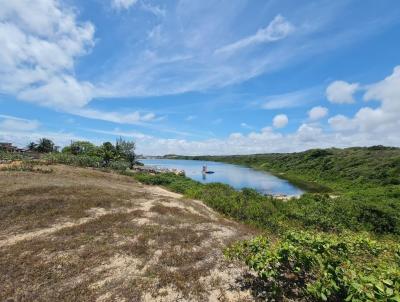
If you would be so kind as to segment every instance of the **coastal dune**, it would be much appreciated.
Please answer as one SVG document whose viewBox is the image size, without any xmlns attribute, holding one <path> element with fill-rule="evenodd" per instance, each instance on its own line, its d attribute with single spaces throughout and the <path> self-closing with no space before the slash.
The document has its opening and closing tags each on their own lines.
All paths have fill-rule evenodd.
<svg viewBox="0 0 400 302">
<path fill-rule="evenodd" d="M 0 228 L 0 300 L 21 301 L 165 301 L 254 301 L 254 291 L 251 285 L 252 276 L 242 265 L 225 262 L 222 249 L 234 241 L 254 236 L 258 232 L 250 227 L 226 219 L 199 201 L 186 199 L 179 195 L 158 187 L 142 185 L 131 177 L 97 170 L 56 165 L 51 167 L 51 173 L 0 171 Z"/>
</svg>

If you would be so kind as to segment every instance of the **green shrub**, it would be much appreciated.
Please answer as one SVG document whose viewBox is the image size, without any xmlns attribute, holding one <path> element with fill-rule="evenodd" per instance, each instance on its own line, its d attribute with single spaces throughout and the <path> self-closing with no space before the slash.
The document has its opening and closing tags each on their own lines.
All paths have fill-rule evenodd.
<svg viewBox="0 0 400 302">
<path fill-rule="evenodd" d="M 270 288 L 271 298 L 283 297 L 294 294 L 298 297 L 312 297 L 317 300 L 328 301 L 400 301 L 400 266 L 392 263 L 398 256 L 398 249 L 379 243 L 362 234 L 336 235 L 330 235 L 322 233 L 298 232 L 290 232 L 273 244 L 268 238 L 261 236 L 250 240 L 237 243 L 225 251 L 225 255 L 230 259 L 242 260 L 262 278 Z"/>
<path fill-rule="evenodd" d="M 27 156 L 23 154 L 19 153 L 15 153 L 9 152 L 0 151 L 0 160 L 7 161 L 22 160 L 27 158 Z"/>
<path fill-rule="evenodd" d="M 357 215 L 358 220 L 363 223 L 368 225 L 373 232 L 378 233 L 400 233 L 399 227 L 400 223 L 399 209 L 387 207 L 387 206 L 379 204 L 363 204 L 359 206 L 359 211 Z"/>
<path fill-rule="evenodd" d="M 130 163 L 126 161 L 111 161 L 107 167 L 113 170 L 124 171 L 130 168 Z"/>
<path fill-rule="evenodd" d="M 54 164 L 58 163 L 63 164 L 84 167 L 100 167 L 101 165 L 101 159 L 100 157 L 84 155 L 74 155 L 67 153 L 51 153 L 49 154 L 44 156 L 41 158 L 49 163 Z"/>
</svg>

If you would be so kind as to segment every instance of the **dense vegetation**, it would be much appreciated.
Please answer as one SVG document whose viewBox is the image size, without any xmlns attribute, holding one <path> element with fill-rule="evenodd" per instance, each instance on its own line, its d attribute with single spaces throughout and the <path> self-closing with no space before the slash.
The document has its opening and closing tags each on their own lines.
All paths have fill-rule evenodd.
<svg viewBox="0 0 400 302">
<path fill-rule="evenodd" d="M 263 236 L 239 243 L 226 250 L 226 254 L 229 258 L 243 260 L 250 267 L 255 270 L 265 282 L 265 286 L 269 288 L 268 296 L 279 297 L 291 295 L 300 296 L 309 296 L 317 300 L 344 301 L 399 301 L 400 283 L 399 254 L 395 246 L 380 243 L 365 235 L 343 234 L 339 236 L 335 234 L 318 234 L 307 232 L 289 232 L 278 241 L 273 243 Z"/>
<path fill-rule="evenodd" d="M 74 141 L 69 145 L 65 147 L 59 152 L 53 141 L 46 138 L 42 138 L 37 143 L 33 142 L 29 143 L 27 149 L 31 152 L 23 153 L 18 153 L 0 152 L 0 160 L 21 160 L 28 161 L 33 158 L 38 158 L 48 163 L 58 163 L 84 167 L 106 168 L 123 171 L 137 164 L 135 152 L 135 143 L 130 141 L 126 141 L 121 138 L 116 141 L 115 145 L 109 142 L 105 142 L 101 145 L 97 146 L 87 141 Z"/>
<path fill-rule="evenodd" d="M 317 300 L 344 301 L 400 301 L 400 247 L 398 243 L 400 226 L 399 213 L 400 208 L 398 203 L 393 203 L 393 207 L 390 211 L 377 204 L 363 204 L 345 196 L 332 199 L 326 194 L 305 194 L 299 199 L 293 199 L 286 202 L 262 195 L 251 189 L 237 191 L 228 185 L 220 184 L 203 184 L 184 177 L 171 174 L 159 174 L 137 173 L 134 177 L 145 184 L 161 185 L 192 198 L 203 200 L 207 205 L 224 214 L 266 230 L 266 235 L 234 245 L 226 253 L 230 259 L 242 260 L 251 268 L 255 270 L 264 282 L 267 298 L 282 299 L 283 297 L 310 298 Z"/>
<path fill-rule="evenodd" d="M 189 159 L 221 161 L 243 165 L 271 172 L 278 176 L 291 180 L 315 192 L 305 194 L 300 198 L 283 202 L 270 197 L 263 196 L 252 190 L 246 189 L 239 192 L 223 184 L 201 184 L 175 175 L 136 175 L 138 179 L 146 183 L 162 185 L 193 198 L 201 199 L 216 210 L 235 218 L 261 227 L 267 231 L 267 235 L 239 243 L 228 249 L 227 254 L 230 258 L 244 261 L 248 266 L 255 270 L 264 282 L 265 290 L 275 298 L 286 298 L 342 301 L 400 301 L 400 258 L 398 241 L 400 233 L 400 149 L 380 146 L 366 148 L 330 149 L 323 150 L 319 149 L 289 154 L 264 154 L 240 156 L 225 156 L 183 157 Z"/>
<path fill-rule="evenodd" d="M 243 261 L 259 275 L 265 289 L 267 299 L 294 299 L 340 301 L 400 301 L 400 187 L 400 149 L 377 146 L 368 148 L 361 148 L 314 150 L 290 154 L 265 154 L 242 156 L 210 157 L 197 157 L 193 159 L 221 161 L 245 165 L 270 172 L 312 189 L 298 199 L 284 201 L 268 196 L 264 196 L 251 189 L 236 190 L 227 185 L 218 183 L 204 184 L 173 174 L 160 174 L 138 173 L 133 174 L 136 179 L 147 184 L 164 186 L 187 197 L 201 200 L 214 209 L 228 216 L 265 230 L 265 235 L 233 245 L 225 252 L 228 258 Z M 76 142 L 63 149 L 62 153 L 51 153 L 44 157 L 46 161 L 80 166 L 107 167 L 126 172 L 133 162 L 122 152 L 123 148 L 106 143 L 98 147 L 86 142 Z"/>
</svg>

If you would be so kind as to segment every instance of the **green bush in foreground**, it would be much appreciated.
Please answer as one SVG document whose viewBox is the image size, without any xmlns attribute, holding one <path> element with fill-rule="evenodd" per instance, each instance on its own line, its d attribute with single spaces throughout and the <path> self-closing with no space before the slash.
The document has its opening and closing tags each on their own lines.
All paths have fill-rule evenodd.
<svg viewBox="0 0 400 302">
<path fill-rule="evenodd" d="M 364 234 L 338 235 L 306 232 L 289 232 L 274 244 L 265 237 L 260 236 L 250 240 L 237 243 L 225 251 L 226 257 L 243 261 L 263 279 L 269 287 L 270 298 L 276 298 L 289 295 L 300 297 L 308 297 L 324 301 L 400 301 L 400 278 L 399 253 L 398 248 L 372 240 Z"/>
</svg>

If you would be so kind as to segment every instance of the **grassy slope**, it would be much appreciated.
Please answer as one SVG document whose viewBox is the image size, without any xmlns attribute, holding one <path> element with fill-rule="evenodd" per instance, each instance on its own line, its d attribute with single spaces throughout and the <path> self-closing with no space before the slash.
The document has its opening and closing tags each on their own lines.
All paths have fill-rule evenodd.
<svg viewBox="0 0 400 302">
<path fill-rule="evenodd" d="M 177 190 L 205 201 L 209 205 L 228 215 L 269 229 L 276 237 L 272 245 L 269 239 L 263 238 L 237 245 L 228 253 L 232 258 L 241 260 L 254 269 L 265 282 L 265 286 L 276 290 L 272 297 L 312 297 L 318 300 L 345 301 L 400 301 L 400 250 L 398 246 L 400 231 L 400 149 L 380 147 L 362 148 L 315 150 L 290 154 L 265 154 L 241 156 L 222 156 L 182 157 L 188 159 L 211 160 L 244 165 L 271 172 L 287 179 L 309 185 L 317 189 L 329 190 L 330 194 L 305 194 L 299 199 L 286 202 L 278 202 L 272 198 L 264 197 L 251 190 L 236 192 L 228 186 L 220 184 L 209 184 L 205 185 L 173 176 L 138 176 L 148 183 L 157 182 L 173 190 Z"/>
<path fill-rule="evenodd" d="M 279 176 L 307 186 L 320 192 L 328 191 L 339 198 L 334 199 L 316 195 L 306 194 L 299 200 L 294 202 L 289 202 L 287 207 L 283 206 L 280 210 L 284 214 L 288 221 L 308 227 L 327 229 L 341 229 L 368 230 L 377 233 L 400 234 L 400 148 L 394 148 L 377 146 L 365 148 L 331 149 L 316 149 L 298 153 L 284 154 L 266 154 L 231 156 L 217 156 L 183 157 L 186 158 L 219 161 L 243 165 L 271 172 Z"/>
<path fill-rule="evenodd" d="M 147 301 L 208 300 L 210 296 L 233 296 L 235 301 L 242 301 L 246 293 L 234 279 L 243 271 L 236 266 L 229 269 L 221 251 L 230 242 L 250 236 L 257 231 L 225 219 L 197 201 L 179 199 L 179 195 L 155 188 L 149 188 L 140 184 L 131 177 L 84 168 L 51 165 L 35 171 L 22 165 L 18 171 L 3 170 L 0 166 L 0 259 L 0 301 Z"/>
</svg>

